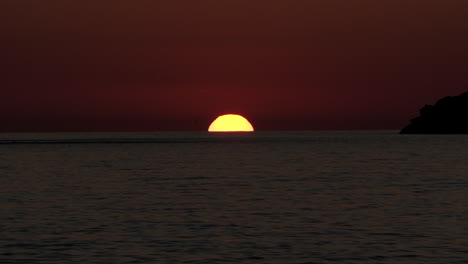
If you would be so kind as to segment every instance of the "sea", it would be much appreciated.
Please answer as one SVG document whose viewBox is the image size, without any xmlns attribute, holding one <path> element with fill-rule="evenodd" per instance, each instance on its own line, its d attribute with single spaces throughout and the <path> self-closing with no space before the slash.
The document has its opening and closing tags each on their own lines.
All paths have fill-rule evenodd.
<svg viewBox="0 0 468 264">
<path fill-rule="evenodd" d="M 0 263 L 46 264 L 51 263 L 196 263 L 202 264 L 223 263 L 308 264 L 337 263 L 414 263 L 436 264 L 468 263 L 468 135 L 401 135 L 396 131 L 266 131 L 249 133 L 170 132 L 144 133 L 30 133 L 0 134 Z"/>
</svg>

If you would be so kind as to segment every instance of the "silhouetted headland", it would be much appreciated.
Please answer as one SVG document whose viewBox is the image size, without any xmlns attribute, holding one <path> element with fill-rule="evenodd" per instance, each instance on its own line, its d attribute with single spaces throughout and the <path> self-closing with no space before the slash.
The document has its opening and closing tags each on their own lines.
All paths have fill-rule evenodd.
<svg viewBox="0 0 468 264">
<path fill-rule="evenodd" d="M 441 99 L 434 105 L 425 105 L 420 111 L 420 116 L 411 120 L 411 123 L 400 131 L 401 134 L 468 134 L 468 91 L 458 96 L 449 96 Z"/>
</svg>

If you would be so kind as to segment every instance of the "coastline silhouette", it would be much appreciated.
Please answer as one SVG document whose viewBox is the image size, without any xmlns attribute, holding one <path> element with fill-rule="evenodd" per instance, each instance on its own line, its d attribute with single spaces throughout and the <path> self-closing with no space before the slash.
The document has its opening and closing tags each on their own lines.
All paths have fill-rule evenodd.
<svg viewBox="0 0 468 264">
<path fill-rule="evenodd" d="M 417 117 L 411 120 L 409 125 L 403 128 L 400 132 L 402 134 L 468 134 L 468 91 L 458 96 L 448 96 L 441 99 L 434 105 L 425 105 L 420 111 L 420 116 Z"/>
</svg>

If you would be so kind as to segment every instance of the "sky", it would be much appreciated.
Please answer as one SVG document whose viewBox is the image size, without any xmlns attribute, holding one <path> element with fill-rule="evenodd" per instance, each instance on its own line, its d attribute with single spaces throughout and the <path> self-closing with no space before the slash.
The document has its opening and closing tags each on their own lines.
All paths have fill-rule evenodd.
<svg viewBox="0 0 468 264">
<path fill-rule="evenodd" d="M 460 94 L 468 90 L 468 1 L 462 0 L 175 0 L 168 1 L 124 0 L 1 0 L 0 5 L 0 132 L 29 131 L 150 131 L 205 130 L 218 115 L 231 113 L 240 114 L 249 119 L 257 130 L 378 129 L 400 129 L 416 116 L 423 105 L 435 103 L 441 97 Z"/>
</svg>

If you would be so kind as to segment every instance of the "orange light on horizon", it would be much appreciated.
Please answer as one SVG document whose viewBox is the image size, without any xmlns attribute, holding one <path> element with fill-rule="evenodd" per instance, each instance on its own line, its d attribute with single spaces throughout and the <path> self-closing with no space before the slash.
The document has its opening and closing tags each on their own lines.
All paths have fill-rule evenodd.
<svg viewBox="0 0 468 264">
<path fill-rule="evenodd" d="M 239 115 L 231 114 L 226 114 L 228 115 L 224 115 L 220 116 L 214 120 L 211 124 L 208 129 L 209 132 L 250 132 L 254 131 L 254 129 L 250 122 L 245 118 Z"/>
</svg>

